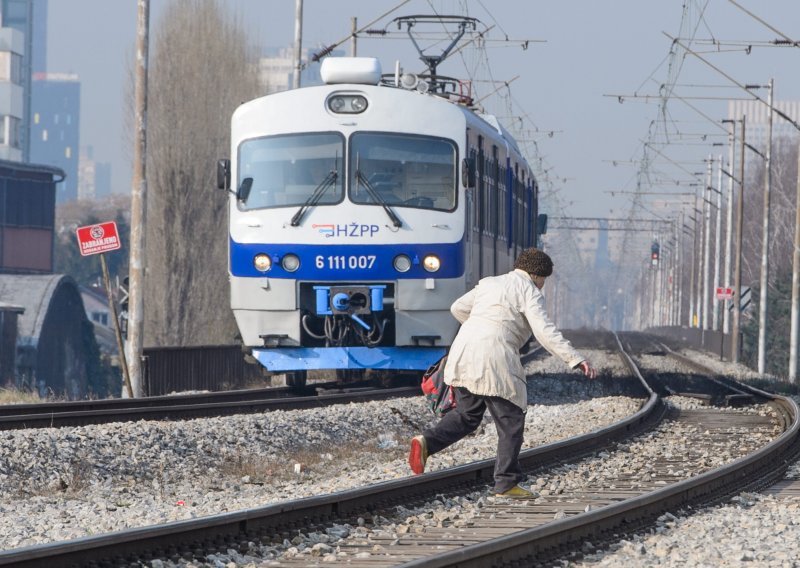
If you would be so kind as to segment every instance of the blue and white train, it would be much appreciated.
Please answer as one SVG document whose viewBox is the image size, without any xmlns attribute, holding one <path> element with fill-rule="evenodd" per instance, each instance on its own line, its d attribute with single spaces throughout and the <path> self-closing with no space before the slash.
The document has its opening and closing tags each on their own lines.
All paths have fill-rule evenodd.
<svg viewBox="0 0 800 568">
<path fill-rule="evenodd" d="M 430 83 L 410 75 L 383 76 L 376 58 L 325 58 L 320 71 L 325 84 L 265 96 L 241 105 L 232 116 L 231 159 L 218 161 L 218 186 L 229 191 L 229 262 L 231 305 L 244 344 L 268 371 L 287 374 L 290 384 L 304 384 L 307 370 L 338 369 L 341 376 L 358 376 L 368 369 L 396 372 L 425 370 L 447 350 L 459 327 L 449 311 L 450 304 L 483 277 L 508 271 L 520 249 L 534 245 L 543 219 L 537 214 L 537 183 L 515 141 L 493 116 L 475 113 L 468 98 L 434 77 Z"/>
</svg>

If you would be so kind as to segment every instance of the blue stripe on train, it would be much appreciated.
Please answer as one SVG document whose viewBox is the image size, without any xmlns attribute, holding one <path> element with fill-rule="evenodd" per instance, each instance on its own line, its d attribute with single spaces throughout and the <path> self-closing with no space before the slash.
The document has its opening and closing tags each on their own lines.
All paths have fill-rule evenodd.
<svg viewBox="0 0 800 568">
<path fill-rule="evenodd" d="M 252 354 L 267 370 L 275 372 L 303 370 L 330 369 L 358 369 L 425 370 L 442 357 L 447 349 L 443 347 L 338 347 L 321 348 L 282 347 L 276 348 L 253 349 Z"/>
<path fill-rule="evenodd" d="M 230 270 L 232 275 L 238 277 L 262 277 L 316 281 L 421 279 L 426 278 L 455 278 L 464 275 L 465 258 L 463 241 L 452 243 L 408 244 L 260 244 L 238 243 L 230 239 Z M 253 265 L 254 256 L 261 253 L 268 254 L 272 259 L 272 268 L 264 273 L 257 271 Z M 294 272 L 288 272 L 282 268 L 280 261 L 283 256 L 290 253 L 300 257 L 300 268 Z M 436 255 L 441 260 L 441 268 L 435 273 L 426 272 L 422 266 L 423 257 L 430 254 Z M 413 260 L 409 271 L 400 274 L 393 266 L 393 259 L 403 253 Z"/>
</svg>

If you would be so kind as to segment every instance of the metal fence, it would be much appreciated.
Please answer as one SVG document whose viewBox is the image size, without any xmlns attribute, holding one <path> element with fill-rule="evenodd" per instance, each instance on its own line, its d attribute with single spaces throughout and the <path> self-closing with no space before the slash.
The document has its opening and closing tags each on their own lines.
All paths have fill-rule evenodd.
<svg viewBox="0 0 800 568">
<path fill-rule="evenodd" d="M 143 355 L 143 389 L 146 396 L 157 396 L 175 392 L 208 390 L 217 391 L 242 388 L 261 379 L 260 366 L 247 363 L 240 345 L 216 345 L 214 346 L 168 347 L 145 348 Z"/>
</svg>

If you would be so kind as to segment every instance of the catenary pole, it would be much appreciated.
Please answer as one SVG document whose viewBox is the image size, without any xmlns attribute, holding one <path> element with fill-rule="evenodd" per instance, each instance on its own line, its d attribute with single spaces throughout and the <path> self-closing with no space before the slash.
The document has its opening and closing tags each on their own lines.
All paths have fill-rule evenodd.
<svg viewBox="0 0 800 568">
<path fill-rule="evenodd" d="M 704 236 L 703 245 L 702 282 L 701 302 L 702 322 L 702 327 L 705 331 L 709 329 L 709 322 L 710 276 L 709 272 L 710 266 L 710 244 L 711 222 L 711 204 L 709 192 L 712 190 L 713 168 L 713 156 L 709 155 L 707 163 L 707 172 L 703 206 L 704 214 L 703 218 Z"/>
<path fill-rule="evenodd" d="M 357 17 L 351 17 L 351 56 L 356 58 L 357 54 L 357 34 L 358 30 L 357 21 Z"/>
<path fill-rule="evenodd" d="M 295 0 L 295 24 L 294 47 L 294 63 L 293 88 L 296 89 L 301 86 L 302 59 L 302 28 L 303 6 L 303 0 Z"/>
<path fill-rule="evenodd" d="M 135 135 L 131 199 L 131 225 L 129 271 L 129 310 L 127 352 L 127 358 L 133 397 L 143 397 L 142 357 L 144 326 L 144 300 L 143 296 L 146 261 L 146 214 L 147 210 L 146 145 L 147 110 L 147 78 L 149 35 L 149 0 L 138 0 L 135 85 L 134 89 L 135 109 Z"/>
<path fill-rule="evenodd" d="M 798 337 L 798 327 L 800 324 L 800 279 L 800 145 L 798 145 L 798 167 L 796 193 L 796 213 L 792 271 L 791 319 L 790 332 L 790 349 L 789 372 L 788 378 L 791 383 L 797 383 Z"/>
<path fill-rule="evenodd" d="M 720 260 L 721 238 L 722 200 L 722 170 L 723 166 L 722 155 L 718 155 L 717 183 L 716 218 L 714 257 L 713 293 L 712 326 L 713 331 L 719 331 L 719 314 L 720 302 L 716 295 L 716 288 L 720 286 Z"/>
<path fill-rule="evenodd" d="M 746 139 L 746 115 L 742 115 L 741 124 L 741 144 L 739 168 L 739 178 L 740 186 L 736 204 L 736 244 L 734 278 L 733 284 L 734 290 L 733 310 L 731 340 L 731 361 L 735 363 L 739 361 L 739 340 L 741 305 L 741 277 L 743 226 L 743 196 L 745 188 L 744 174 Z"/>
<path fill-rule="evenodd" d="M 770 211 L 771 176 L 772 131 L 773 125 L 773 102 L 774 80 L 770 79 L 768 86 L 769 91 L 768 104 L 769 110 L 768 115 L 767 142 L 763 207 L 762 236 L 762 252 L 760 282 L 758 352 L 758 374 L 764 374 L 766 369 L 767 302 L 768 298 L 769 265 Z"/>
<path fill-rule="evenodd" d="M 681 210 L 679 221 L 679 226 L 677 230 L 677 251 L 676 262 L 678 270 L 678 276 L 676 281 L 677 301 L 675 321 L 675 325 L 680 326 L 682 314 L 682 309 L 684 266 L 684 249 L 683 245 L 684 241 L 683 235 L 684 219 L 684 212 Z"/>
<path fill-rule="evenodd" d="M 689 279 L 689 327 L 697 327 L 695 317 L 695 304 L 694 306 L 697 268 L 697 189 L 695 189 L 694 198 L 694 209 L 692 217 L 694 223 L 692 226 L 692 268 Z"/>
<path fill-rule="evenodd" d="M 729 134 L 728 178 L 726 218 L 725 252 L 724 275 L 723 279 L 725 288 L 730 288 L 731 286 L 732 253 L 733 213 L 734 206 L 733 195 L 735 160 L 736 120 L 730 120 L 731 130 Z M 730 300 L 726 300 L 723 304 L 723 333 L 727 335 L 730 331 L 730 310 L 728 309 Z"/>
</svg>

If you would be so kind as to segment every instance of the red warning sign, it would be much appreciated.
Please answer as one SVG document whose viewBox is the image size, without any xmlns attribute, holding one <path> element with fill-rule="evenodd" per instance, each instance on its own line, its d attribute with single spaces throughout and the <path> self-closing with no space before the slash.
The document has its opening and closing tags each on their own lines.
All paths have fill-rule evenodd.
<svg viewBox="0 0 800 568">
<path fill-rule="evenodd" d="M 86 256 L 119 249 L 121 248 L 121 244 L 118 233 L 116 223 L 112 221 L 78 228 L 76 230 L 81 255 Z"/>
</svg>

